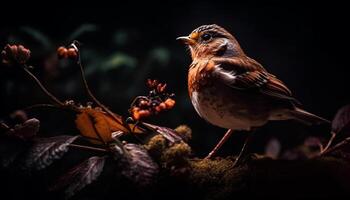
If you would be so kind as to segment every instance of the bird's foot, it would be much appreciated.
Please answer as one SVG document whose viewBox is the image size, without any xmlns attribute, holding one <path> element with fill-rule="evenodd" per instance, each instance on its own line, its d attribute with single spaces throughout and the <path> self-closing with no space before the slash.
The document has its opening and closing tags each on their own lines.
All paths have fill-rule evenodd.
<svg viewBox="0 0 350 200">
<path fill-rule="evenodd" d="M 212 151 L 203 159 L 211 159 L 212 157 L 212 156 L 216 153 Z"/>
</svg>

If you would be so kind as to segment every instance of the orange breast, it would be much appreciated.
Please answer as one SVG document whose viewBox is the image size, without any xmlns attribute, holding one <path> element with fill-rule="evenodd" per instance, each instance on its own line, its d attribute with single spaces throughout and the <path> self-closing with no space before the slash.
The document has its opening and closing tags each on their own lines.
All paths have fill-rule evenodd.
<svg viewBox="0 0 350 200">
<path fill-rule="evenodd" d="M 215 64 L 213 61 L 207 60 L 202 60 L 198 61 L 193 61 L 193 62 L 190 66 L 190 68 L 188 74 L 188 89 L 190 97 L 193 91 L 197 91 L 202 89 L 212 84 L 213 79 L 212 81 L 211 71 L 212 71 Z"/>
</svg>

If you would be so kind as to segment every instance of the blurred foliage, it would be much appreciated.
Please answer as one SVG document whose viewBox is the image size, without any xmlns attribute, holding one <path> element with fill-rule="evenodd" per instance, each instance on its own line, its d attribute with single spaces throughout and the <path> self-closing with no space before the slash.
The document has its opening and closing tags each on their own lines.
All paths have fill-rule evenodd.
<svg viewBox="0 0 350 200">
<path fill-rule="evenodd" d="M 50 49 L 54 48 L 54 46 L 48 36 L 41 32 L 40 30 L 33 28 L 25 26 L 24 26 L 19 29 L 28 35 L 42 47 L 45 51 L 49 51 Z M 9 41 L 9 43 L 18 43 L 18 41 Z"/>
<path fill-rule="evenodd" d="M 92 32 L 92 33 L 97 31 L 98 29 L 98 27 L 96 25 L 92 24 L 83 24 L 81 25 L 72 32 L 68 38 L 68 41 L 72 41 L 84 34 L 87 33 Z"/>
<path fill-rule="evenodd" d="M 114 108 L 119 109 L 130 103 L 132 97 L 143 92 L 145 88 L 139 87 L 149 78 L 155 75 L 160 76 L 159 71 L 166 71 L 165 67 L 169 65 L 171 58 L 170 52 L 168 48 L 159 45 L 149 48 L 144 48 L 142 54 L 137 54 L 133 53 L 133 47 L 136 39 L 140 37 L 140 33 L 131 30 L 119 29 L 113 31 L 105 37 L 98 25 L 86 23 L 71 30 L 66 30 L 65 37 L 48 35 L 36 27 L 22 26 L 17 29 L 9 30 L 5 42 L 12 44 L 22 43 L 26 45 L 34 52 L 39 52 L 33 54 L 31 62 L 36 68 L 37 73 L 48 81 L 49 87 L 54 88 L 56 93 L 61 94 L 69 98 L 76 96 L 78 100 L 82 99 L 82 86 L 79 78 L 80 74 L 70 61 L 62 60 L 57 59 L 55 50 L 61 45 L 68 45 L 72 40 L 77 40 L 81 43 L 82 61 L 85 67 L 87 77 L 96 93 L 107 102 L 122 102 L 121 105 L 114 104 L 110 105 Z M 26 86 L 19 82 L 13 80 L 13 78 L 6 78 L 2 87 L 7 91 L 16 93 L 19 96 L 24 95 L 18 90 L 27 91 Z M 96 40 L 97 35 L 102 40 Z M 130 84 L 131 80 L 135 84 Z M 121 110 L 121 112 L 126 112 L 126 110 Z M 13 91 L 14 87 L 18 88 Z"/>
</svg>

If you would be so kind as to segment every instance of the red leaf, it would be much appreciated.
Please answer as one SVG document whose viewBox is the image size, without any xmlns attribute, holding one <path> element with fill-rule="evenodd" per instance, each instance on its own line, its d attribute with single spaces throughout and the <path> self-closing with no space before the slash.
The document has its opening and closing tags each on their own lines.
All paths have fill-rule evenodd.
<svg viewBox="0 0 350 200">
<path fill-rule="evenodd" d="M 84 188 L 86 186 L 90 184 L 94 181 L 99 177 L 103 170 L 106 158 L 107 157 L 101 157 L 95 156 L 86 160 L 73 168 L 67 173 L 60 177 L 57 181 L 55 185 L 50 188 L 51 191 L 55 191 L 59 190 L 64 189 L 65 198 L 67 199 L 73 196 L 78 192 Z"/>
<path fill-rule="evenodd" d="M 70 136 L 64 135 L 62 136 L 53 137 L 47 138 L 39 138 L 35 139 L 33 144 L 29 151 L 26 155 L 25 162 L 23 167 L 26 169 L 33 169 L 40 170 L 45 168 L 51 164 L 54 162 L 52 161 L 62 158 L 64 154 L 68 151 L 68 146 L 75 140 L 80 136 Z"/>
<path fill-rule="evenodd" d="M 136 184 L 140 186 L 146 186 L 152 184 L 155 179 L 155 177 L 158 173 L 158 166 L 152 159 L 148 154 L 147 150 L 142 147 L 142 146 L 135 144 L 128 144 L 124 145 L 124 147 L 126 151 L 127 150 L 129 154 L 128 158 L 128 165 L 122 164 L 123 166 L 122 174 L 128 178 Z"/>
</svg>

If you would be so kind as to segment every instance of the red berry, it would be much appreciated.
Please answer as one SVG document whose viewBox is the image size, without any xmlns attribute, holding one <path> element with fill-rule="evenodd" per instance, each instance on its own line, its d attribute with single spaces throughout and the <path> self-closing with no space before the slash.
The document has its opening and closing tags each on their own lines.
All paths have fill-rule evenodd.
<svg viewBox="0 0 350 200">
<path fill-rule="evenodd" d="M 64 47 L 62 46 L 57 49 L 57 54 L 60 59 L 63 58 L 67 58 L 68 57 L 67 53 L 69 51 Z"/>
<path fill-rule="evenodd" d="M 139 115 L 140 117 L 138 118 L 142 118 L 149 117 L 151 113 L 150 112 L 149 110 L 141 110 L 139 111 Z"/>
<path fill-rule="evenodd" d="M 162 109 L 160 110 L 165 110 L 167 107 L 165 103 L 163 102 L 159 104 L 159 107 Z"/>
<path fill-rule="evenodd" d="M 173 99 L 169 98 L 168 99 L 167 98 L 165 102 L 164 102 L 166 106 L 167 109 L 172 109 L 174 107 L 175 103 L 175 101 Z"/>
<path fill-rule="evenodd" d="M 132 107 L 130 112 L 132 116 L 133 119 L 137 121 L 137 120 L 141 119 L 140 118 L 139 112 L 140 108 L 135 106 L 133 107 Z"/>
<path fill-rule="evenodd" d="M 163 109 L 159 106 L 156 106 L 155 109 L 157 113 L 161 112 L 162 110 Z"/>
<path fill-rule="evenodd" d="M 71 47 L 72 48 L 69 48 L 67 53 L 68 57 L 68 58 L 73 59 L 77 59 L 78 55 L 77 51 L 75 50 L 77 49 L 75 49 Z"/>
</svg>

